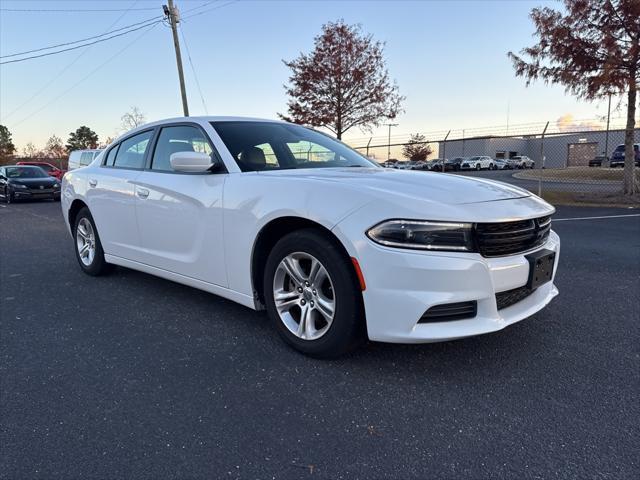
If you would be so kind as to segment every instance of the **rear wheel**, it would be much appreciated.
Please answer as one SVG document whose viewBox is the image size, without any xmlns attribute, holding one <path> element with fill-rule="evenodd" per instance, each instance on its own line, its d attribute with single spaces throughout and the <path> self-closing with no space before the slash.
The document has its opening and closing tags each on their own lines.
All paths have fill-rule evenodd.
<svg viewBox="0 0 640 480">
<path fill-rule="evenodd" d="M 348 352 L 364 340 L 365 333 L 361 293 L 350 260 L 333 241 L 316 229 L 304 229 L 286 235 L 274 247 L 267 260 L 264 277 L 264 293 L 268 315 L 285 341 L 299 351 L 312 356 L 325 358 L 336 357 Z"/>
<path fill-rule="evenodd" d="M 475 167 L 476 170 L 479 171 L 481 170 L 481 166 L 480 163 L 477 163 Z"/>
<path fill-rule="evenodd" d="M 75 249 L 76 257 L 81 268 L 86 273 L 93 276 L 98 276 L 106 273 L 111 269 L 111 265 L 106 262 L 104 258 L 104 254 L 95 224 L 88 208 L 84 207 L 77 213 L 74 229 Z"/>
</svg>

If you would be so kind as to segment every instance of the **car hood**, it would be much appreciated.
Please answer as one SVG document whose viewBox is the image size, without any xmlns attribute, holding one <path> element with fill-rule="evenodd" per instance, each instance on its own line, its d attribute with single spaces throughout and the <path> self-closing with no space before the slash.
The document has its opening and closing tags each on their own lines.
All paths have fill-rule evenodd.
<svg viewBox="0 0 640 480">
<path fill-rule="evenodd" d="M 379 168 L 324 168 L 318 169 L 280 170 L 260 173 L 266 176 L 289 177 L 298 181 L 303 179 L 319 182 L 338 182 L 343 187 L 350 186 L 362 193 L 367 193 L 382 200 L 390 200 L 392 196 L 399 200 L 414 201 L 424 201 L 452 205 L 479 203 L 529 197 L 531 193 L 523 189 L 497 181 L 433 172 L 417 172 Z"/>
</svg>

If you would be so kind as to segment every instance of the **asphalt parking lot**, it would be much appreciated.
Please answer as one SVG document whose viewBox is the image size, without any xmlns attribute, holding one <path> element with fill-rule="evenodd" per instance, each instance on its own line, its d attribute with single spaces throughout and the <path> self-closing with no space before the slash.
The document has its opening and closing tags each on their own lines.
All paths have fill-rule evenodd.
<svg viewBox="0 0 640 480">
<path fill-rule="evenodd" d="M 266 320 L 266 316 L 207 293 L 122 268 L 107 277 L 91 278 L 81 273 L 57 203 L 0 204 L 0 479 L 101 478 L 470 478 L 637 478 L 640 473 L 640 334 L 640 216 L 556 221 L 554 227 L 563 241 L 557 284 L 561 293 L 544 312 L 497 333 L 455 342 L 413 346 L 373 344 L 337 361 L 310 360 L 286 347 Z M 559 207 L 556 219 L 638 214 L 638 210 Z"/>
</svg>

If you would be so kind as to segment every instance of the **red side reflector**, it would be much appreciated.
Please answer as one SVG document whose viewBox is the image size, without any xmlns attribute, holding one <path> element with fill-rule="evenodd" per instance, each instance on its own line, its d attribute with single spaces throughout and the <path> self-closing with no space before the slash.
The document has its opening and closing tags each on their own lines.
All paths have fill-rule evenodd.
<svg viewBox="0 0 640 480">
<path fill-rule="evenodd" d="M 352 257 L 351 256 L 351 260 L 355 270 L 360 286 L 361 290 L 364 291 L 366 290 L 366 285 L 364 277 L 359 264 L 356 258 Z"/>
</svg>

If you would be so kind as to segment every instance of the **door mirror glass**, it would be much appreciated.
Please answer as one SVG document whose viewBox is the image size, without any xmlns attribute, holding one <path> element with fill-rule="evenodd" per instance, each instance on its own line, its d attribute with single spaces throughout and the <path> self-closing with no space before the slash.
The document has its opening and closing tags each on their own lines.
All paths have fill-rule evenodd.
<svg viewBox="0 0 640 480">
<path fill-rule="evenodd" d="M 182 151 L 170 155 L 170 163 L 171 167 L 174 171 L 186 173 L 199 173 L 211 170 L 216 166 L 216 163 L 209 154 L 203 153 L 205 152 Z"/>
</svg>

